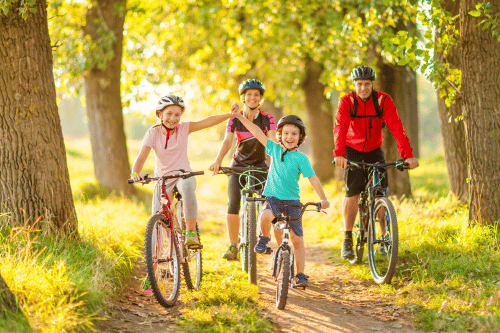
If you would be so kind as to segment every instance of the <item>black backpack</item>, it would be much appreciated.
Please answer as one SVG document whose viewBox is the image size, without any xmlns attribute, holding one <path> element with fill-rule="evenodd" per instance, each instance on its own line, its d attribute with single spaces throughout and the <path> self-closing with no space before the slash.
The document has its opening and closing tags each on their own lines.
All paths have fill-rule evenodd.
<svg viewBox="0 0 500 333">
<path fill-rule="evenodd" d="M 380 107 L 378 99 L 378 92 L 374 90 L 372 92 L 372 98 L 376 114 L 375 116 L 358 116 L 357 114 L 358 104 L 355 91 L 354 93 L 353 91 L 353 110 L 351 114 L 351 118 L 356 118 L 356 117 L 360 118 L 373 117 L 377 117 L 381 119 L 382 119 L 383 115 L 383 113 Z"/>
</svg>

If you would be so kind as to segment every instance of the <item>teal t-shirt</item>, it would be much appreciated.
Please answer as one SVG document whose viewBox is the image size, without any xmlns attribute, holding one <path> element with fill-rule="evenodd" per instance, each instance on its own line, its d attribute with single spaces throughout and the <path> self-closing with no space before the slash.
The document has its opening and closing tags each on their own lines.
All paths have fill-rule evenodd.
<svg viewBox="0 0 500 333">
<path fill-rule="evenodd" d="M 316 175 L 307 156 L 299 151 L 292 152 L 288 151 L 284 157 L 284 162 L 281 161 L 282 153 L 286 150 L 278 144 L 269 139 L 266 145 L 266 152 L 271 158 L 271 165 L 269 171 L 267 180 L 263 194 L 266 196 L 273 196 L 282 200 L 300 200 L 298 182 L 301 173 L 305 177 L 310 177 Z"/>
</svg>

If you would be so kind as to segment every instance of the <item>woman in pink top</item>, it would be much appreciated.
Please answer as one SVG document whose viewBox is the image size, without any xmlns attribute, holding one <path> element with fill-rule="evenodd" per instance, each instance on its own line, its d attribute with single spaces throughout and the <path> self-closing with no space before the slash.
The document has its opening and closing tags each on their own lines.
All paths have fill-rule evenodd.
<svg viewBox="0 0 500 333">
<path fill-rule="evenodd" d="M 140 174 L 150 152 L 152 148 L 155 153 L 155 176 L 161 176 L 171 171 L 182 169 L 186 171 L 192 171 L 187 154 L 188 137 L 190 133 L 216 125 L 235 115 L 230 113 L 222 114 L 208 117 L 196 122 L 181 122 L 180 120 L 185 108 L 184 101 L 180 97 L 173 95 L 162 96 L 156 108 L 156 114 L 161 123 L 150 128 L 145 135 L 141 149 L 132 167 L 131 178 L 135 181 L 142 180 Z M 175 185 L 184 199 L 184 213 L 187 228 L 185 245 L 192 249 L 203 248 L 196 233 L 197 203 L 195 193 L 196 183 L 195 176 L 191 178 L 171 180 L 166 189 L 170 197 Z M 157 183 L 152 201 L 152 214 L 156 213 L 160 206 L 160 189 Z"/>
</svg>

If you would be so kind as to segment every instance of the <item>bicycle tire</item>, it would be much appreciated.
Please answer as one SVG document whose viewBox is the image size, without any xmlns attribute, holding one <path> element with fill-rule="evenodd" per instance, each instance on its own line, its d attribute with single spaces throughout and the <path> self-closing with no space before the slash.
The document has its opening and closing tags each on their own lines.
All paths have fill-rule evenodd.
<svg viewBox="0 0 500 333">
<path fill-rule="evenodd" d="M 281 310 L 285 308 L 288 294 L 288 290 L 290 283 L 291 279 L 290 274 L 291 271 L 290 266 L 290 250 L 278 250 L 277 257 L 278 255 L 277 265 L 278 265 L 277 269 L 276 280 L 277 284 L 276 297 L 276 307 Z"/>
<path fill-rule="evenodd" d="M 370 222 L 368 233 L 368 260 L 371 274 L 374 281 L 378 284 L 389 284 L 395 273 L 398 257 L 398 227 L 396 213 L 391 201 L 385 197 L 378 197 L 375 202 L 373 212 L 375 223 Z M 385 209 L 384 214 L 384 220 L 386 232 L 383 236 L 380 227 L 376 225 L 381 223 L 377 213 L 382 209 Z"/>
<path fill-rule="evenodd" d="M 186 286 L 188 290 L 198 290 L 201 286 L 203 275 L 202 249 L 192 250 L 186 249 L 187 262 L 182 262 L 182 269 Z M 185 220 L 183 218 L 181 225 L 182 230 L 186 230 Z M 198 225 L 196 225 L 196 230 L 198 233 L 198 237 L 201 242 L 201 238 L 199 232 Z"/>
<path fill-rule="evenodd" d="M 241 266 L 242 270 L 248 273 L 249 261 L 249 254 L 248 234 L 248 225 L 247 221 L 248 217 L 248 202 L 243 200 L 243 206 L 242 204 L 243 213 L 240 218 L 240 224 L 239 243 L 239 247 Z"/>
<path fill-rule="evenodd" d="M 172 233 L 172 229 L 169 226 L 169 222 L 162 214 L 154 214 L 148 222 L 145 235 L 145 247 L 144 251 L 147 270 L 147 274 L 153 294 L 159 303 L 166 308 L 171 307 L 175 304 L 179 295 L 180 285 L 180 275 L 179 258 L 176 240 Z"/>
<path fill-rule="evenodd" d="M 248 279 L 251 284 L 257 284 L 257 262 L 256 253 L 254 249 L 257 243 L 257 232 L 256 234 L 257 220 L 256 206 L 255 202 L 249 202 L 248 205 L 247 223 L 247 227 L 248 247 Z"/>
</svg>

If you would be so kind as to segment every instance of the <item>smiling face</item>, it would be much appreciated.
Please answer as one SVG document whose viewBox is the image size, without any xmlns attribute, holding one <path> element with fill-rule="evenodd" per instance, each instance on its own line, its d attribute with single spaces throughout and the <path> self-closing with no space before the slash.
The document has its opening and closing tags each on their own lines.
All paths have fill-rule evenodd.
<svg viewBox="0 0 500 333">
<path fill-rule="evenodd" d="M 256 89 L 247 89 L 243 95 L 244 103 L 249 108 L 253 109 L 258 107 L 260 103 L 262 98 L 260 90 Z"/>
<path fill-rule="evenodd" d="M 159 117 L 161 121 L 166 127 L 170 129 L 174 129 L 179 123 L 184 110 L 180 106 L 176 105 L 170 105 L 161 110 L 159 116 Z"/>
<path fill-rule="evenodd" d="M 291 124 L 286 124 L 279 130 L 278 130 L 276 134 L 278 141 L 280 141 L 285 148 L 290 150 L 296 148 L 298 145 L 300 137 L 300 129 L 298 126 Z M 280 139 L 281 136 L 281 141 Z"/>
<path fill-rule="evenodd" d="M 372 92 L 373 88 L 373 81 L 369 80 L 356 80 L 354 83 L 356 93 L 362 100 L 366 101 L 370 96 Z"/>
</svg>

